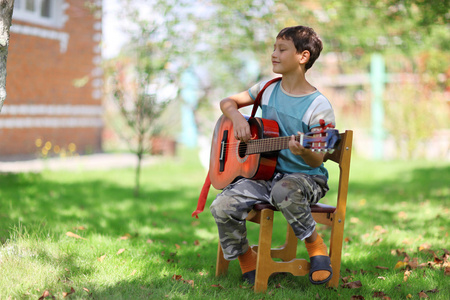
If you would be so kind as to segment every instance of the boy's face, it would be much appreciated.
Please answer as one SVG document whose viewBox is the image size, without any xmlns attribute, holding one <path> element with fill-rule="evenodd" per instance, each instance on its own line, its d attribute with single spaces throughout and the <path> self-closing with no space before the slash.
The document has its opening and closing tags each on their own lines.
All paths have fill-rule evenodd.
<svg viewBox="0 0 450 300">
<path fill-rule="evenodd" d="M 274 50 L 272 54 L 272 60 L 273 72 L 279 74 L 286 74 L 295 71 L 299 70 L 301 54 L 298 53 L 292 40 L 280 38 L 276 40 L 274 46 Z"/>
</svg>

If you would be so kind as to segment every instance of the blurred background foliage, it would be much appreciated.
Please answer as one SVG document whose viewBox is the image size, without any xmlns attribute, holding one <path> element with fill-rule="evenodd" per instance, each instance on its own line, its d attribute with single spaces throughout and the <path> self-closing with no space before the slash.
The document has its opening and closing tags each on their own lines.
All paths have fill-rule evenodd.
<svg viewBox="0 0 450 300">
<path fill-rule="evenodd" d="M 159 118 L 154 127 L 155 134 L 176 138 L 183 126 L 179 110 L 184 100 L 180 95 L 184 87 L 181 78 L 186 70 L 192 71 L 198 82 L 196 93 L 198 101 L 191 105 L 199 135 L 209 140 L 215 122 L 220 114 L 218 102 L 227 96 L 247 89 L 258 81 L 272 77 L 270 58 L 275 36 L 284 27 L 298 25 L 311 26 L 321 37 L 325 45 L 321 56 L 306 77 L 330 99 L 336 112 L 338 128 L 356 130 L 355 148 L 359 154 L 370 153 L 371 137 L 371 114 L 372 88 L 368 79 L 372 54 L 381 54 L 385 63 L 386 85 L 383 95 L 385 117 L 383 123 L 386 158 L 407 157 L 449 158 L 450 49 L 450 4 L 448 0 L 382 0 L 330 0 L 310 1 L 242 0 L 238 1 L 220 0 L 121 0 L 122 9 L 118 18 L 130 39 L 119 55 L 105 62 L 107 76 L 114 76 L 114 64 L 127 61 L 138 72 L 145 72 L 151 80 L 151 92 L 159 95 L 162 102 L 169 102 L 166 113 Z M 429 153 L 430 145 L 434 145 L 435 152 Z"/>
</svg>

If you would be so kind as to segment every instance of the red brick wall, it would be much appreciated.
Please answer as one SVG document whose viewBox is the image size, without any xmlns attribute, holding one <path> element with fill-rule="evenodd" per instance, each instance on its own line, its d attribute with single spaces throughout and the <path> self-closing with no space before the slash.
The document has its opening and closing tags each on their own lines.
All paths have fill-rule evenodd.
<svg viewBox="0 0 450 300">
<path fill-rule="evenodd" d="M 49 141 L 54 145 L 65 148 L 70 143 L 75 143 L 78 153 L 101 151 L 101 134 L 102 130 L 101 113 L 101 85 L 102 73 L 100 67 L 100 52 L 101 20 L 93 15 L 84 5 L 85 1 L 73 0 L 63 0 L 68 6 L 63 12 L 67 18 L 62 27 L 58 28 L 41 26 L 13 19 L 11 31 L 7 68 L 7 97 L 0 118 L 0 158 L 13 155 L 32 156 L 39 150 L 34 143 L 39 137 L 44 142 Z M 96 1 L 100 6 L 102 1 Z M 73 84 L 78 81 L 78 87 Z"/>
</svg>

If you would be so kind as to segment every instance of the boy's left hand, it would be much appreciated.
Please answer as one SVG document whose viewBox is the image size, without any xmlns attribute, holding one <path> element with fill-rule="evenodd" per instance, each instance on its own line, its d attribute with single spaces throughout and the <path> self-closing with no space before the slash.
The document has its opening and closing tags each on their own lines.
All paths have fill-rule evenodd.
<svg viewBox="0 0 450 300">
<path fill-rule="evenodd" d="M 294 135 L 293 134 L 290 138 L 289 143 L 289 148 L 291 152 L 295 155 L 302 155 L 306 153 L 304 152 L 308 150 L 305 148 L 296 140 Z M 296 134 L 300 135 L 304 133 L 299 132 Z"/>
</svg>

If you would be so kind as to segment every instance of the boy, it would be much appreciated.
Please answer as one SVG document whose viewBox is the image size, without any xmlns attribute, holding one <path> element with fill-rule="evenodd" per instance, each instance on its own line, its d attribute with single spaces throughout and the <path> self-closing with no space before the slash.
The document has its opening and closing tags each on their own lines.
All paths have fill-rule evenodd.
<svg viewBox="0 0 450 300">
<path fill-rule="evenodd" d="M 281 211 L 299 239 L 304 240 L 311 261 L 310 281 L 314 284 L 322 284 L 327 282 L 333 277 L 327 248 L 322 239 L 317 233 L 310 209 L 310 205 L 318 202 L 329 189 L 327 183 L 328 173 L 323 164 L 324 154 L 315 152 L 305 148 L 294 139 L 294 135 L 300 132 L 306 133 L 320 130 L 320 119 L 324 120 L 326 124 L 335 124 L 334 114 L 331 105 L 325 97 L 305 79 L 305 74 L 319 56 L 323 46 L 319 37 L 310 27 L 296 26 L 282 29 L 276 39 L 272 56 L 273 72 L 283 75 L 281 81 L 271 84 L 264 92 L 261 102 L 262 118 L 276 120 L 280 128 L 280 136 L 291 136 L 288 149 L 280 151 L 274 176 L 269 180 L 255 180 L 243 178 L 229 185 L 218 195 L 211 205 L 210 209 L 218 226 L 219 236 L 225 259 L 230 260 L 238 258 L 243 275 L 243 279 L 251 284 L 255 282 L 256 254 L 249 246 L 246 234 L 245 219 L 254 205 L 260 203 L 270 203 Z M 245 91 L 221 100 L 220 107 L 223 113 L 233 124 L 235 138 L 246 143 L 251 137 L 249 124 L 237 109 L 253 104 L 255 98 L 266 82 L 262 82 Z"/>
</svg>

